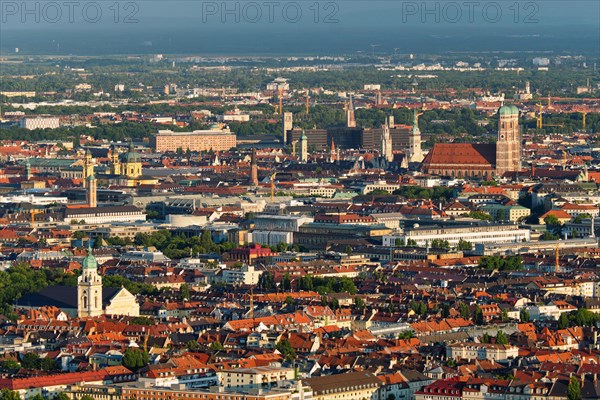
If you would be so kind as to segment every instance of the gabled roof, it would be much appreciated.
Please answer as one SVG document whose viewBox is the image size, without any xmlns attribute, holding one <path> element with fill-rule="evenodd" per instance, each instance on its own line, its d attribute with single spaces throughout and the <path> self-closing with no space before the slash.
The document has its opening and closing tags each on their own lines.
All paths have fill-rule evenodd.
<svg viewBox="0 0 600 400">
<path fill-rule="evenodd" d="M 424 165 L 433 166 L 454 164 L 459 165 L 475 165 L 492 168 L 496 165 L 496 146 L 493 144 L 477 144 L 455 143 L 436 143 L 425 158 L 423 162 Z"/>
</svg>

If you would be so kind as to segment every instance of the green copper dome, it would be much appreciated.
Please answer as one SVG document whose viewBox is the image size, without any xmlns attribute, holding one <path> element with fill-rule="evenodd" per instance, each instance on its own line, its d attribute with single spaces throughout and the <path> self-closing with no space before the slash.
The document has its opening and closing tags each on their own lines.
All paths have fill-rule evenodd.
<svg viewBox="0 0 600 400">
<path fill-rule="evenodd" d="M 93 253 L 90 242 L 89 244 L 88 242 L 88 247 L 87 254 L 82 263 L 82 268 L 83 270 L 92 269 L 97 269 L 98 264 L 96 259 Z"/>
<path fill-rule="evenodd" d="M 133 144 L 130 144 L 129 151 L 121 155 L 121 162 L 128 163 L 139 163 L 141 162 L 141 158 L 139 154 L 135 151 Z"/>
<path fill-rule="evenodd" d="M 499 109 L 499 113 L 502 117 L 502 115 L 514 115 L 519 113 L 519 111 L 517 107 L 513 105 L 504 105 Z"/>
</svg>

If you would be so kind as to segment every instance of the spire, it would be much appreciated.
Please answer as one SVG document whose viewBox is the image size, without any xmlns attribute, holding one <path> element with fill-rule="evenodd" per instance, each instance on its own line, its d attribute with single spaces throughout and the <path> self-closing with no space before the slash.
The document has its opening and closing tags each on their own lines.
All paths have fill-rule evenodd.
<svg viewBox="0 0 600 400">
<path fill-rule="evenodd" d="M 91 237 L 88 241 L 87 255 L 86 256 L 82 262 L 82 269 L 85 270 L 96 270 L 97 268 L 97 261 L 93 253 L 93 252 L 91 245 L 92 241 Z"/>
<path fill-rule="evenodd" d="M 356 127 L 356 123 L 355 119 L 353 102 L 352 99 L 352 95 L 350 95 L 349 98 L 349 102 L 347 112 L 347 127 L 353 128 Z"/>
</svg>

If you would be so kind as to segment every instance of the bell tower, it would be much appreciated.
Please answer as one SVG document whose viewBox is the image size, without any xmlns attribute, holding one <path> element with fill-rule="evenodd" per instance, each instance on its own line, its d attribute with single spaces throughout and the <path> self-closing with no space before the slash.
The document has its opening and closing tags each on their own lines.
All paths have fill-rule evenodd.
<svg viewBox="0 0 600 400">
<path fill-rule="evenodd" d="M 496 148 L 496 175 L 501 176 L 507 172 L 520 170 L 521 164 L 521 145 L 519 127 L 519 110 L 513 105 L 499 107 L 499 117 L 498 134 Z"/>
<path fill-rule="evenodd" d="M 92 174 L 93 176 L 93 167 L 94 169 L 92 156 L 89 150 L 86 150 L 83 161 L 83 164 L 82 179 L 84 187 L 87 187 L 87 180 Z"/>
<path fill-rule="evenodd" d="M 82 273 L 78 280 L 78 317 L 91 317 L 98 316 L 103 314 L 102 299 L 102 279 L 97 270 L 97 262 L 94 256 L 91 248 L 91 244 L 88 244 L 87 254 L 82 263 Z"/>
</svg>

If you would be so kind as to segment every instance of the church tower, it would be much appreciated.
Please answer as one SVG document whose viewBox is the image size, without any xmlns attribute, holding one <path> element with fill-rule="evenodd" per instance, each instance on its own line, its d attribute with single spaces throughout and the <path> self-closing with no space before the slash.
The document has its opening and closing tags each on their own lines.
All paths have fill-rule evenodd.
<svg viewBox="0 0 600 400">
<path fill-rule="evenodd" d="M 102 304 L 102 279 L 97 270 L 97 262 L 92 252 L 91 245 L 90 243 L 88 246 L 87 254 L 82 263 L 82 273 L 78 280 L 78 317 L 92 317 L 102 315 L 103 311 Z"/>
<path fill-rule="evenodd" d="M 259 182 L 258 181 L 258 171 L 257 158 L 257 154 L 256 149 L 252 149 L 251 162 L 251 182 L 252 186 L 258 186 Z"/>
<path fill-rule="evenodd" d="M 31 180 L 33 176 L 32 171 L 30 160 L 29 157 L 26 161 L 25 170 L 25 177 L 27 181 Z"/>
<path fill-rule="evenodd" d="M 382 125 L 381 148 L 381 155 L 386 161 L 391 162 L 393 161 L 393 151 L 392 140 L 390 132 L 389 123 L 386 118 L 385 124 Z"/>
<path fill-rule="evenodd" d="M 292 130 L 293 128 L 293 113 L 291 112 L 286 112 L 284 113 L 283 114 L 283 133 L 282 131 L 283 137 L 283 141 L 284 147 L 287 143 L 288 139 L 287 135 L 288 131 Z"/>
<path fill-rule="evenodd" d="M 498 135 L 496 147 L 496 175 L 501 176 L 505 173 L 511 171 L 518 171 L 521 167 L 521 145 L 519 127 L 519 110 L 513 105 L 499 107 L 499 116 Z"/>
<path fill-rule="evenodd" d="M 418 124 L 418 115 L 417 110 L 414 110 L 413 125 L 409 137 L 408 160 L 409 163 L 421 163 L 423 160 L 423 156 L 421 146 L 421 133 Z"/>
<path fill-rule="evenodd" d="M 97 182 L 95 177 L 93 173 L 92 175 L 87 178 L 86 199 L 87 204 L 91 208 L 96 208 L 97 206 Z"/>
<path fill-rule="evenodd" d="M 93 176 L 93 161 L 91 153 L 87 150 L 86 150 L 83 161 L 82 179 L 84 187 L 87 187 L 87 180 L 92 174 Z"/>
<path fill-rule="evenodd" d="M 304 163 L 308 162 L 308 139 L 303 129 L 302 134 L 302 135 L 300 139 L 300 161 Z"/>
<path fill-rule="evenodd" d="M 353 102 L 352 100 L 352 96 L 350 94 L 348 106 L 346 111 L 347 123 L 347 127 L 350 128 L 354 128 L 357 126 L 356 125 Z"/>
<path fill-rule="evenodd" d="M 114 175 L 120 175 L 121 173 L 121 168 L 118 151 L 116 146 L 112 146 L 111 149 L 111 174 Z"/>
</svg>

